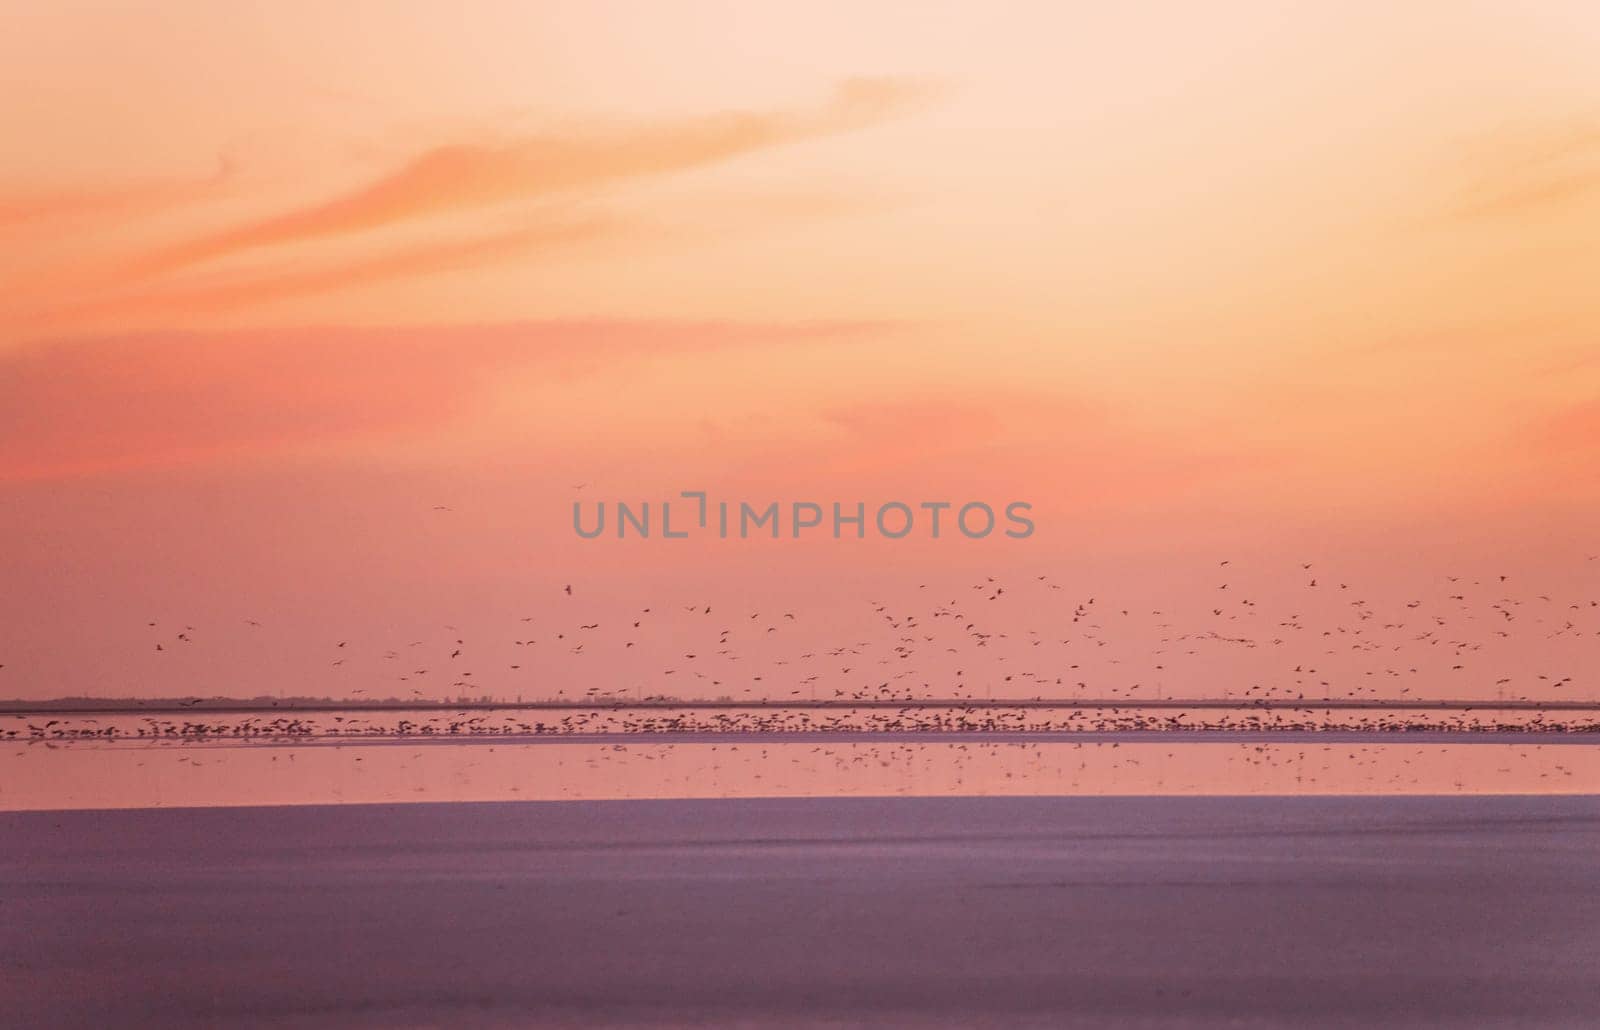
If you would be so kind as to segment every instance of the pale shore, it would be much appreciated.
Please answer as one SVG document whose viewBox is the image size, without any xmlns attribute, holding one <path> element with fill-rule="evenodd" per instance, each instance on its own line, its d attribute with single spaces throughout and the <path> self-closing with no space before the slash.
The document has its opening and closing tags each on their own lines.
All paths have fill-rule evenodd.
<svg viewBox="0 0 1600 1030">
<path fill-rule="evenodd" d="M 1600 1002 L 1600 798 L 1575 796 L 1393 797 L 906 798 L 565 802 L 0 813 L 0 1026 L 526 1026 L 530 1025 L 1591 1026 Z"/>
</svg>

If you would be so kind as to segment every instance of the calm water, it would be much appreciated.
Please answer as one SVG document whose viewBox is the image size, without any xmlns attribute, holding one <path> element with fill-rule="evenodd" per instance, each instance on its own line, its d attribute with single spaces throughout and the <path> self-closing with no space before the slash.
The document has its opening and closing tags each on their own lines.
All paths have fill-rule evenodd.
<svg viewBox="0 0 1600 1030">
<path fill-rule="evenodd" d="M 1 813 L 0 1022 L 19 1026 L 302 1027 L 750 1026 L 1307 1027 L 1591 1027 L 1600 1004 L 1600 798 L 1452 797 L 762 799 Z M 884 759 L 908 775 L 928 776 L 950 756 L 929 750 Z M 508 770 L 537 755 L 600 762 L 591 747 L 514 748 Z M 1059 757 L 1011 748 L 995 758 L 1037 775 Z M 788 747 L 740 770 L 780 770 L 809 749 Z M 1232 749 L 1188 745 L 1177 753 L 1245 763 Z M 678 759 L 629 753 L 618 768 L 661 767 Z M 501 772 L 479 767 L 462 774 L 482 786 Z M 435 748 L 431 754 L 484 756 L 486 748 Z M 188 781 L 217 772 L 207 759 Z"/>
<path fill-rule="evenodd" d="M 4 717 L 0 725 L 19 734 L 0 744 L 0 810 L 390 802 L 795 796 L 1600 793 L 1600 735 L 1565 733 L 1456 733 L 1222 731 L 1204 733 L 1104 730 L 1073 733 L 877 733 L 862 726 L 825 732 L 785 723 L 783 732 L 695 732 L 644 735 L 619 732 L 626 714 L 604 713 L 578 733 L 526 734 L 509 725 L 526 717 L 431 715 L 433 729 L 397 735 L 397 721 L 417 715 L 332 713 L 311 717 L 293 733 L 261 731 L 266 719 L 213 715 L 187 720 L 124 718 Z M 448 723 L 479 720 L 451 734 Z"/>
</svg>

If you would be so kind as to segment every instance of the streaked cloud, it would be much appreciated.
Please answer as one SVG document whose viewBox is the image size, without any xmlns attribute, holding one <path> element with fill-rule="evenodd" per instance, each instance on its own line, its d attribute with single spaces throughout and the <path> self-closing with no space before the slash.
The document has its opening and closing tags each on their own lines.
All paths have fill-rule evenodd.
<svg viewBox="0 0 1600 1030">
<path fill-rule="evenodd" d="M 576 321 L 402 329 L 341 328 L 210 333 L 154 333 L 62 340 L 0 354 L 0 481 L 81 475 L 131 468 L 248 458 L 289 448 L 428 432 L 462 417 L 504 374 L 548 368 L 563 375 L 592 373 L 612 362 L 753 346 L 831 341 L 868 334 L 875 326 L 849 322 L 744 323 L 673 321 Z"/>
<path fill-rule="evenodd" d="M 235 165 L 227 156 L 219 156 L 216 170 L 211 176 L 190 180 L 164 180 L 43 189 L 20 187 L 0 190 L 0 230 L 9 231 L 70 219 L 114 217 L 118 218 L 139 217 L 191 203 L 214 194 L 234 178 Z"/>
<path fill-rule="evenodd" d="M 641 230 L 613 218 L 553 216 L 545 221 L 502 232 L 427 241 L 383 249 L 375 253 L 311 265 L 304 261 L 285 262 L 213 281 L 122 292 L 87 304 L 65 306 L 56 312 L 56 317 L 94 319 L 105 317 L 142 320 L 251 307 L 287 298 L 355 288 L 405 277 L 462 270 L 514 259 L 528 259 L 551 253 L 566 253 L 577 246 L 638 235 Z"/>
<path fill-rule="evenodd" d="M 1594 197 L 1600 190 L 1600 120 L 1593 116 L 1555 125 L 1503 130 L 1482 141 L 1469 160 L 1473 180 L 1454 210 L 1459 217 L 1504 218 L 1561 207 Z"/>
<path fill-rule="evenodd" d="M 233 173 L 225 161 L 213 179 L 0 197 L 0 226 L 74 214 L 87 221 L 81 258 L 20 270 L 27 283 L 2 301 L 6 335 L 14 339 L 132 324 L 182 324 L 187 316 L 354 288 L 378 282 L 525 260 L 584 244 L 662 234 L 671 212 L 629 213 L 605 189 L 715 164 L 760 151 L 874 125 L 920 108 L 938 94 L 926 84 L 894 79 L 854 79 L 840 83 L 825 101 L 813 107 L 740 111 L 601 126 L 583 123 L 541 134 L 506 134 L 487 142 L 428 142 L 399 166 L 345 192 L 169 244 L 145 243 L 130 256 L 110 254 L 92 229 L 97 219 L 117 237 L 126 218 L 209 196 Z M 690 210 L 682 221 L 738 224 L 828 216 L 859 209 L 862 198 L 824 183 L 808 183 L 804 190 L 730 199 L 713 211 Z"/>
<path fill-rule="evenodd" d="M 841 83 L 827 102 L 813 109 L 727 112 L 690 119 L 588 133 L 517 137 L 490 143 L 453 143 L 430 146 L 393 171 L 341 195 L 208 234 L 146 256 L 134 265 L 137 272 L 160 273 L 248 250 L 368 232 L 416 219 L 577 191 L 702 166 L 766 148 L 866 127 L 913 109 L 933 96 L 925 85 L 885 79 L 858 79 Z"/>
</svg>

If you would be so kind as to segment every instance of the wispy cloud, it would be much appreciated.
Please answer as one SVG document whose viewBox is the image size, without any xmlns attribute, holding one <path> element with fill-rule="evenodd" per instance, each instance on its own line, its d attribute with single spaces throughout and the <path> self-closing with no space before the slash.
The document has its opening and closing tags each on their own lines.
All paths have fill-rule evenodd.
<svg viewBox="0 0 1600 1030">
<path fill-rule="evenodd" d="M 102 316 L 139 320 L 161 319 L 165 316 L 239 309 L 292 297 L 318 294 L 417 275 L 447 272 L 555 253 L 565 253 L 586 244 L 641 235 L 642 229 L 615 219 L 552 216 L 546 222 L 497 233 L 433 240 L 309 267 L 302 260 L 226 277 L 220 281 L 134 290 L 60 308 L 56 316 L 91 319 Z"/>
<path fill-rule="evenodd" d="M 878 326 L 851 322 L 740 323 L 674 321 L 580 321 L 399 329 L 340 328 L 216 333 L 158 333 L 71 339 L 0 353 L 0 481 L 74 476 L 125 469 L 244 458 L 303 446 L 429 432 L 465 415 L 504 374 L 520 370 L 559 369 L 561 375 L 598 371 L 613 361 L 743 347 L 830 341 L 869 334 Z"/>
<path fill-rule="evenodd" d="M 1467 218 L 1497 218 L 1557 208 L 1588 198 L 1600 191 L 1600 119 L 1588 117 L 1564 124 L 1505 130 L 1482 141 L 1469 158 L 1470 184 L 1459 199 L 1453 214 Z"/>
<path fill-rule="evenodd" d="M 491 143 L 452 143 L 429 147 L 395 170 L 341 195 L 199 237 L 143 257 L 134 267 L 144 273 L 159 273 L 249 250 L 367 232 L 422 218 L 576 191 L 706 165 L 770 147 L 869 126 L 910 110 L 932 96 L 927 86 L 899 81 L 862 79 L 841 83 L 830 100 L 816 109 L 734 112 L 591 134 L 518 137 Z"/>
<path fill-rule="evenodd" d="M 11 230 L 68 219 L 114 216 L 118 218 L 138 217 L 191 203 L 215 194 L 234 178 L 235 166 L 229 158 L 219 155 L 216 171 L 208 177 L 188 180 L 162 180 L 39 190 L 26 188 L 0 189 L 0 230 Z"/>
<path fill-rule="evenodd" d="M 526 259 L 596 242 L 662 235 L 666 212 L 654 212 L 648 220 L 617 207 L 608 188 L 705 166 L 785 145 L 874 125 L 917 109 L 937 96 L 926 84 L 890 79 L 857 79 L 840 83 L 825 101 L 813 107 L 748 111 L 501 137 L 489 142 L 430 142 L 399 166 L 345 192 L 164 245 L 146 245 L 131 256 L 105 252 L 93 231 L 78 233 L 85 252 L 62 265 L 28 270 L 29 283 L 0 300 L 5 335 L 15 339 L 116 325 L 161 323 L 170 316 L 229 309 L 391 280 Z M 109 219 L 198 198 L 231 175 L 226 163 L 212 181 L 78 191 L 53 197 L 0 195 L 0 224 L 70 212 Z M 844 212 L 860 199 L 814 183 L 804 195 L 780 196 L 760 205 L 735 197 L 711 216 L 713 220 L 743 222 Z M 499 227 L 485 228 L 482 213 L 490 208 Z"/>
</svg>

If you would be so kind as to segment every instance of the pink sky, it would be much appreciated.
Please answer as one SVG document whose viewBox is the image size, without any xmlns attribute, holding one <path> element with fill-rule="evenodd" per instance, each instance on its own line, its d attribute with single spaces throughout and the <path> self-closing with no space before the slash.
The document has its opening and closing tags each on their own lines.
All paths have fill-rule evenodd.
<svg viewBox="0 0 1600 1030">
<path fill-rule="evenodd" d="M 554 634 L 590 619 L 699 602 L 807 612 L 812 644 L 878 632 L 867 598 L 915 607 L 919 583 L 943 593 L 1049 575 L 1074 602 L 1092 596 L 1205 624 L 1223 559 L 1282 617 L 1304 608 L 1304 560 L 1401 614 L 1410 599 L 1447 607 L 1453 573 L 1494 583 L 1473 600 L 1583 604 L 1600 593 L 1593 515 L 1600 497 L 1600 303 L 1593 285 L 1600 212 L 1600 15 L 1587 3 L 1364 6 L 959 4 L 574 4 L 166 6 L 64 3 L 14 16 L 0 45 L 0 134 L 10 141 L 0 195 L 0 695 L 391 691 L 384 653 L 422 637 L 441 647 L 452 625 L 502 651 L 527 616 Z M 691 488 L 732 500 L 1029 500 L 1039 531 L 1026 541 L 584 542 L 569 527 L 573 499 L 655 501 Z M 646 678 L 693 628 L 663 627 L 646 660 L 616 655 L 536 665 L 542 680 L 509 682 L 496 649 L 494 692 Z M 1512 644 L 1477 622 L 1457 634 L 1504 649 L 1507 664 L 1562 651 L 1530 617 Z M 1187 681 L 1218 690 L 1256 670 L 1218 655 Z M 1004 616 L 1018 628 L 1066 616 L 1043 601 Z M 363 660 L 331 667 L 342 639 L 361 642 Z M 1144 656 L 1148 626 L 1115 645 Z M 1430 671 L 1418 691 L 1463 692 Z M 1349 615 L 1319 600 L 1328 627 Z"/>
</svg>

